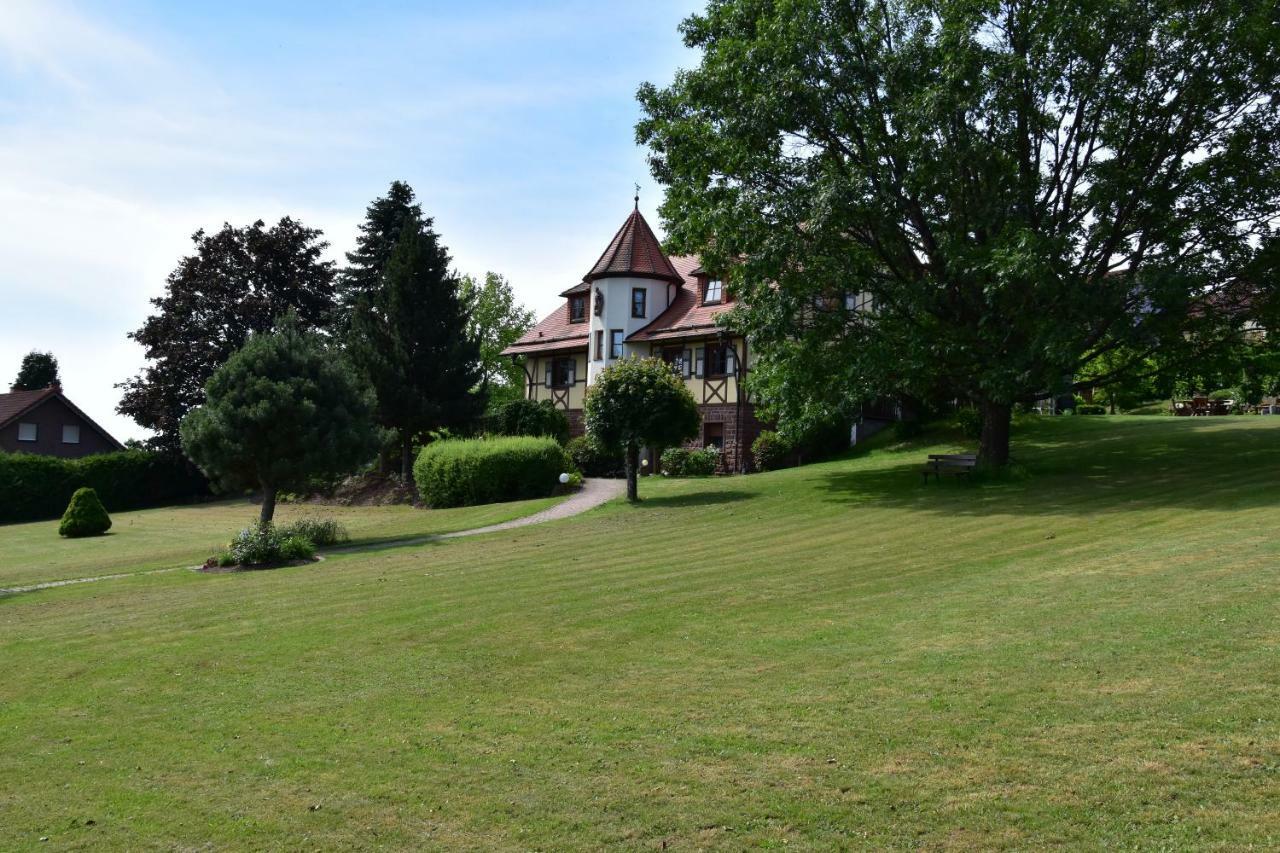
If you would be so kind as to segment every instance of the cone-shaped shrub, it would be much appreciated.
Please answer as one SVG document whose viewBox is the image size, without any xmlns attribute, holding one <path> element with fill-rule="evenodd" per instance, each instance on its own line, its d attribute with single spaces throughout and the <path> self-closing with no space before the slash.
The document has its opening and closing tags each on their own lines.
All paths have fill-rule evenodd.
<svg viewBox="0 0 1280 853">
<path fill-rule="evenodd" d="M 59 535 L 70 538 L 100 535 L 109 530 L 113 523 L 94 489 L 85 486 L 75 491 L 63 516 L 59 528 Z"/>
</svg>

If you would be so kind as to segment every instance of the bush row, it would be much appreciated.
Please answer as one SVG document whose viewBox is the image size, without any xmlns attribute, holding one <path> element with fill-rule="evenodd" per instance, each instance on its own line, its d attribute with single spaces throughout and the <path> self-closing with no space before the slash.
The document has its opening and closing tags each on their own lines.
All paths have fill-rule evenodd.
<svg viewBox="0 0 1280 853">
<path fill-rule="evenodd" d="M 678 448 L 667 448 L 660 457 L 662 472 L 670 476 L 682 477 L 691 476 L 708 476 L 714 473 L 720 457 L 720 451 L 714 447 L 707 447 L 699 449 Z"/>
<path fill-rule="evenodd" d="M 76 490 L 85 487 L 94 489 L 107 511 L 112 512 L 191 500 L 208 494 L 208 483 L 196 469 L 180 457 L 137 450 L 132 450 L 73 459 L 65 459 L 21 453 L 0 453 L 0 523 L 57 518 L 62 514 Z"/>
<path fill-rule="evenodd" d="M 559 475 L 572 470 L 572 462 L 555 438 L 527 436 L 437 441 L 422 450 L 414 464 L 414 477 L 422 498 L 429 506 L 440 508 L 544 497 L 550 496 L 559 483 Z"/>
<path fill-rule="evenodd" d="M 608 449 L 600 441 L 589 433 L 572 439 L 568 442 L 566 449 L 575 468 L 587 477 L 617 478 L 625 475 L 625 464 L 622 452 Z"/>
</svg>

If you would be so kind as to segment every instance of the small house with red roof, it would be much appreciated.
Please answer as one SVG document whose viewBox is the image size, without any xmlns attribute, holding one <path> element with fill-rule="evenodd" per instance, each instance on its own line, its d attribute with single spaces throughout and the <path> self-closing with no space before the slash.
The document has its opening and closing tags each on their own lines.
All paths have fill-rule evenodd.
<svg viewBox="0 0 1280 853">
<path fill-rule="evenodd" d="M 523 363 L 528 399 L 547 400 L 567 414 L 573 435 L 583 434 L 583 402 L 587 386 L 613 361 L 634 356 L 662 358 L 685 380 L 702 416 L 700 435 L 690 446 L 716 446 L 722 450 L 721 470 L 742 471 L 749 457 L 750 445 L 761 429 L 754 407 L 742 384 L 752 359 L 746 339 L 717 324 L 717 318 L 733 307 L 733 297 L 721 277 L 703 268 L 696 256 L 666 256 L 658 239 L 638 209 L 638 203 L 582 280 L 560 293 L 561 305 L 503 352 Z"/>
<path fill-rule="evenodd" d="M 0 452 L 21 452 L 66 458 L 74 458 L 125 449 L 120 443 L 72 403 L 63 393 L 60 385 L 55 384 L 40 390 L 13 390 L 0 396 Z"/>
</svg>

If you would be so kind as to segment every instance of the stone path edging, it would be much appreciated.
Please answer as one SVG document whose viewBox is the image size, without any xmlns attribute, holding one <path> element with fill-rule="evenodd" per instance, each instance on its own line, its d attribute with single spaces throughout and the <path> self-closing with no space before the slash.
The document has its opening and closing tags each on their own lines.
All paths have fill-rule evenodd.
<svg viewBox="0 0 1280 853">
<path fill-rule="evenodd" d="M 478 535 L 506 530 L 572 517 L 594 508 L 622 494 L 625 490 L 625 480 L 589 479 L 584 481 L 582 489 L 557 505 L 525 517 L 482 527 L 440 534 L 361 545 L 352 545 L 326 549 L 326 554 L 371 552 L 431 543 L 437 541 Z M 17 587 L 0 588 L 0 597 L 69 585 L 195 569 L 200 567 L 172 567 L 129 573 L 119 573 L 90 577 L 59 580 Z"/>
</svg>

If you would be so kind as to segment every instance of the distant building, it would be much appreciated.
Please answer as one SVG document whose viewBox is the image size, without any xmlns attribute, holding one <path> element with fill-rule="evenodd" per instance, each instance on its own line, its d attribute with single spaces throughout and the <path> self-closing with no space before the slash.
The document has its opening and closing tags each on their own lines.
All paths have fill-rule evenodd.
<svg viewBox="0 0 1280 853">
<path fill-rule="evenodd" d="M 0 452 L 21 452 L 66 458 L 74 458 L 125 449 L 120 443 L 67 399 L 58 384 L 41 390 L 15 391 L 0 395 Z"/>
<path fill-rule="evenodd" d="M 528 399 L 547 400 L 567 414 L 574 435 L 584 432 L 583 405 L 585 391 L 605 367 L 619 359 L 633 356 L 662 358 L 683 378 L 697 405 L 702 419 L 700 434 L 689 446 L 716 446 L 722 451 L 721 470 L 741 471 L 749 458 L 750 446 L 762 427 L 742 383 L 753 357 L 745 338 L 716 325 L 716 317 L 733 307 L 734 297 L 719 274 L 703 269 L 697 257 L 667 257 L 637 206 L 582 281 L 561 292 L 564 303 L 503 352 L 523 362 Z"/>
</svg>

